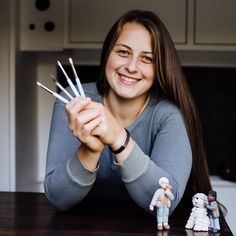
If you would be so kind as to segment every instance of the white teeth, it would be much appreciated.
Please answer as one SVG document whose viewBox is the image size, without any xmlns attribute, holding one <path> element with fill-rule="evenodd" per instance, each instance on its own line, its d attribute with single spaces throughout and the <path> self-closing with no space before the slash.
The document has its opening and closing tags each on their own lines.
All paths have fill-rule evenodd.
<svg viewBox="0 0 236 236">
<path fill-rule="evenodd" d="M 131 77 L 122 76 L 122 79 L 130 83 L 136 82 L 137 80 L 138 79 L 129 78 Z"/>
</svg>

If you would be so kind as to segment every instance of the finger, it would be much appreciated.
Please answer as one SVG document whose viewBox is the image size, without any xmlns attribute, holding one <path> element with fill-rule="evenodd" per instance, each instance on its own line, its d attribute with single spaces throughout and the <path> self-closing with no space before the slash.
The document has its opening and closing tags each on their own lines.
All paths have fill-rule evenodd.
<svg viewBox="0 0 236 236">
<path fill-rule="evenodd" d="M 86 141 L 87 136 L 91 136 L 91 131 L 97 126 L 101 123 L 101 117 L 99 113 L 99 111 L 94 111 L 90 116 L 87 114 L 82 114 L 85 113 L 89 113 L 87 112 L 81 112 L 78 116 L 76 122 L 75 122 L 72 124 L 73 126 L 72 130 L 71 130 L 74 135 L 75 136 L 80 140 L 84 142 Z M 96 113 L 98 114 L 93 114 Z"/>
<path fill-rule="evenodd" d="M 75 125 L 81 129 L 89 130 L 89 132 L 101 123 L 102 117 L 102 112 L 101 105 L 98 103 L 91 102 L 88 106 L 85 107 L 85 109 L 78 113 L 76 123 Z"/>
<path fill-rule="evenodd" d="M 98 137 L 91 135 L 90 131 L 88 131 L 85 129 L 82 130 L 84 131 L 80 133 L 80 138 L 79 138 L 82 143 L 87 146 L 90 150 L 97 151 L 102 150 L 104 147 L 104 145 Z"/>
<path fill-rule="evenodd" d="M 91 100 L 91 98 L 87 97 L 86 98 L 80 97 L 76 97 L 74 98 L 68 103 L 67 103 L 65 107 L 67 108 L 65 109 L 71 109 L 74 105 L 79 104 L 83 105 L 90 102 Z"/>
<path fill-rule="evenodd" d="M 90 150 L 96 151 L 100 151 L 104 148 L 104 144 L 95 136 L 88 136 L 88 137 L 84 143 Z"/>
<path fill-rule="evenodd" d="M 70 129 L 73 130 L 77 121 L 77 116 L 91 101 L 91 99 L 89 98 L 74 98 L 71 102 L 66 105 L 66 110 L 68 118 Z"/>
<path fill-rule="evenodd" d="M 85 98 L 79 97 L 77 97 L 72 100 L 65 106 L 67 114 L 72 117 L 74 117 L 72 116 L 78 113 L 86 107 L 91 101 L 91 99 L 89 97 Z"/>
<path fill-rule="evenodd" d="M 89 136 L 91 131 L 96 125 L 99 125 L 101 118 L 98 119 L 100 120 L 96 120 L 100 115 L 100 111 L 96 110 L 91 110 L 87 111 L 81 111 L 70 123 L 70 128 L 74 135 L 79 138 L 82 135 L 87 135 L 88 132 Z M 93 124 L 94 122 L 94 126 Z"/>
<path fill-rule="evenodd" d="M 84 110 L 80 112 L 77 116 L 77 122 L 82 126 L 87 125 L 85 124 L 89 123 L 98 117 L 102 115 L 101 114 L 100 110 L 92 109 L 88 110 Z"/>
<path fill-rule="evenodd" d="M 83 128 L 84 131 L 90 133 L 90 134 L 95 136 L 96 134 L 97 136 L 96 132 L 93 131 L 97 129 L 95 128 L 99 128 L 97 127 L 101 124 L 102 120 L 101 116 L 97 116 L 97 117 L 84 125 Z"/>
</svg>

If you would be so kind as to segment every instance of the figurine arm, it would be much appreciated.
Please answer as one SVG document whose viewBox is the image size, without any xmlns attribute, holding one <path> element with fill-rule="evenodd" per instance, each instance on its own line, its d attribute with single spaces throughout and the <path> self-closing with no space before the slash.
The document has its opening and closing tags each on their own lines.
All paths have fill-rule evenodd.
<svg viewBox="0 0 236 236">
<path fill-rule="evenodd" d="M 174 200 L 174 196 L 172 192 L 171 191 L 167 191 L 166 196 L 170 199 L 168 200 L 173 201 Z"/>
<path fill-rule="evenodd" d="M 150 205 L 151 205 L 155 206 L 160 194 L 160 193 L 159 189 L 157 189 L 154 194 L 151 201 Z"/>
<path fill-rule="evenodd" d="M 160 207 L 162 204 L 162 199 L 161 195 L 163 194 L 163 189 L 160 188 L 156 190 L 154 194 L 151 202 L 149 206 L 149 209 L 152 210 L 153 210 L 155 206 L 158 207 Z"/>
<path fill-rule="evenodd" d="M 212 210 L 216 210 L 218 207 L 218 205 L 216 201 L 212 202 L 211 204 L 207 204 L 206 207 L 207 209 Z"/>
</svg>

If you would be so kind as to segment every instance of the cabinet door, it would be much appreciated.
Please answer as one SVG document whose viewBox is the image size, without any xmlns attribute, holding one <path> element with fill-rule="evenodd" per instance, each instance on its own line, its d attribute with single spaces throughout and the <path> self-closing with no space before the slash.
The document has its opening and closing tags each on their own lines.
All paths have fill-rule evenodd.
<svg viewBox="0 0 236 236">
<path fill-rule="evenodd" d="M 117 1 L 105 0 L 88 1 L 82 0 L 70 0 L 68 6 L 69 10 L 68 17 L 68 42 L 69 46 L 73 47 L 77 44 L 78 47 L 100 47 L 108 31 L 114 22 L 123 14 L 127 11 L 133 9 L 139 9 L 150 10 L 158 14 L 166 26 L 172 36 L 173 39 L 176 44 L 186 44 L 187 12 L 187 0 L 180 0 L 176 1 L 168 0 L 121 0 Z"/>
<path fill-rule="evenodd" d="M 198 44 L 224 45 L 236 45 L 236 0 L 195 0 L 195 43 Z"/>
<path fill-rule="evenodd" d="M 59 51 L 63 49 L 64 15 L 64 0 L 52 0 L 48 1 L 48 6 L 46 5 L 47 1 L 40 1 L 24 0 L 20 1 L 20 49 L 23 51 Z M 41 8 L 38 6 L 45 6 L 45 8 Z M 42 4 L 37 5 L 36 2 L 40 3 Z"/>
</svg>

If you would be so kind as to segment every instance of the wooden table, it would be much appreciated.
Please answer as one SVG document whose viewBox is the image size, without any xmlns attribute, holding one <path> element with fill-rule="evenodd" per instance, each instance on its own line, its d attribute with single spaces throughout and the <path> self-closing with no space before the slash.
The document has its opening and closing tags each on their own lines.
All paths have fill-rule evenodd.
<svg viewBox="0 0 236 236">
<path fill-rule="evenodd" d="M 222 218 L 221 223 L 222 229 L 220 233 L 214 234 L 206 232 L 195 232 L 191 230 L 185 230 L 184 226 L 189 215 L 189 209 L 180 208 L 180 210 L 175 212 L 170 218 L 171 229 L 168 231 L 156 231 L 156 221 L 155 217 L 143 211 L 132 202 L 112 201 L 108 202 L 103 200 L 94 201 L 96 200 L 83 201 L 83 203 L 66 212 L 61 212 L 54 209 L 43 194 L 39 193 L 20 193 L 0 192 L 0 236 L 17 235 L 26 236 L 31 235 L 35 236 L 42 235 L 65 236 L 63 235 L 72 236 L 76 235 L 83 236 L 91 235 L 96 236 L 132 236 L 137 235 L 148 236 L 152 235 L 159 236 L 177 235 L 198 236 L 217 235 L 215 236 L 226 235 L 232 235 L 227 223 Z"/>
</svg>

